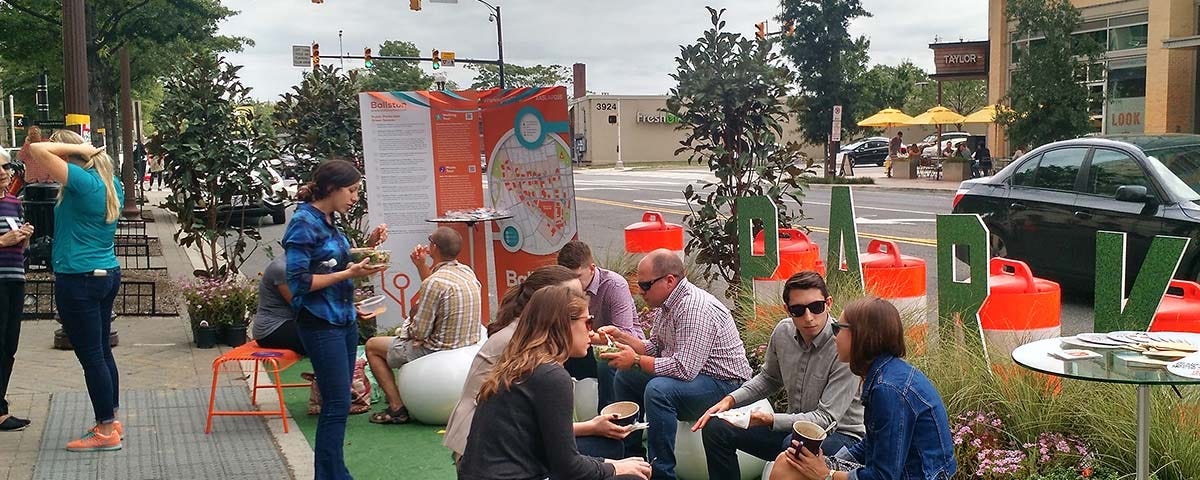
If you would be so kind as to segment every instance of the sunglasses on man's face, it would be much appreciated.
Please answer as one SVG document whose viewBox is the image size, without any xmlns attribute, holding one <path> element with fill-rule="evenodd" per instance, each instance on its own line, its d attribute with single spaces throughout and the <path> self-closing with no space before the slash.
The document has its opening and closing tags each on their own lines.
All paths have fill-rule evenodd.
<svg viewBox="0 0 1200 480">
<path fill-rule="evenodd" d="M 671 275 L 672 274 L 667 274 L 654 279 L 649 281 L 639 281 L 638 284 L 639 288 L 644 292 L 646 292 L 652 288 L 654 284 L 663 279 Z"/>
<path fill-rule="evenodd" d="M 852 330 L 852 326 L 850 324 L 840 323 L 836 321 L 831 321 L 832 332 L 834 336 L 837 336 L 842 329 L 848 330 Z"/>
<path fill-rule="evenodd" d="M 826 311 L 826 301 L 822 300 L 806 304 L 787 305 L 787 309 L 790 315 L 795 318 L 803 317 L 806 311 L 811 311 L 813 315 L 818 315 Z"/>
</svg>

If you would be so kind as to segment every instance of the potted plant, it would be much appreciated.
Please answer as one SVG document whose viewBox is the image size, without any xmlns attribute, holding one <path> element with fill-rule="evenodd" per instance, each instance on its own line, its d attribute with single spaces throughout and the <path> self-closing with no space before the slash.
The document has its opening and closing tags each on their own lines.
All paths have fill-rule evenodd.
<svg viewBox="0 0 1200 480">
<path fill-rule="evenodd" d="M 248 318 L 249 312 L 254 311 L 257 303 L 257 292 L 255 283 L 246 279 L 239 278 L 226 281 L 222 287 L 222 304 L 223 311 L 219 320 L 223 325 L 221 340 L 223 344 L 232 347 L 243 345 L 247 340 Z"/>
<path fill-rule="evenodd" d="M 943 179 L 947 181 L 960 182 L 972 178 L 971 173 L 971 161 L 957 156 L 947 158 L 942 162 L 943 170 Z"/>
<path fill-rule="evenodd" d="M 208 340 L 210 332 L 214 339 L 230 346 L 237 346 L 245 343 L 247 326 L 246 321 L 248 308 L 247 303 L 256 302 L 256 290 L 252 282 L 236 278 L 228 279 L 198 278 L 180 282 L 180 288 L 183 294 L 194 336 L 199 347 L 201 338 Z"/>
</svg>

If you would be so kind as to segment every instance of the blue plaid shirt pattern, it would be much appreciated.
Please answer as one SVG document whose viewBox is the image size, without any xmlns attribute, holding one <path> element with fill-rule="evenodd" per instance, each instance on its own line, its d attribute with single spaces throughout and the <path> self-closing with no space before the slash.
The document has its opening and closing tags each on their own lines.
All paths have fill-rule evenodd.
<svg viewBox="0 0 1200 480">
<path fill-rule="evenodd" d="M 305 307 L 314 315 L 336 326 L 346 326 L 356 322 L 356 313 L 353 303 L 354 288 L 352 280 L 341 281 L 318 291 L 311 291 L 313 275 L 335 273 L 346 269 L 350 261 L 350 243 L 343 233 L 327 221 L 324 213 L 307 203 L 300 203 L 287 226 L 283 239 L 287 260 L 287 284 L 293 295 L 291 307 L 297 311 Z"/>
</svg>

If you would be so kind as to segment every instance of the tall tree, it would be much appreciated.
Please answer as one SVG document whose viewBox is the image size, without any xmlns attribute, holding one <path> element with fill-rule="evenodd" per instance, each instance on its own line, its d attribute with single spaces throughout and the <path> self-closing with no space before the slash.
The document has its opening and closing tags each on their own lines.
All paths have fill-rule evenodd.
<svg viewBox="0 0 1200 480">
<path fill-rule="evenodd" d="M 283 94 L 282 99 L 274 105 L 275 126 L 282 139 L 281 150 L 296 160 L 295 170 L 288 172 L 288 176 L 306 183 L 320 162 L 330 159 L 340 159 L 352 162 L 363 172 L 362 131 L 358 97 L 360 89 L 356 70 L 343 75 L 337 67 L 323 65 L 313 71 L 305 73 L 301 84 L 292 87 L 292 91 Z M 344 216 L 337 216 L 338 224 L 354 244 L 361 244 L 365 237 L 367 196 L 364 188 L 360 191 L 359 202 Z"/>
<path fill-rule="evenodd" d="M 434 79 L 420 68 L 417 62 L 386 60 L 374 60 L 374 68 L 360 70 L 360 91 L 407 91 L 428 89 Z M 413 57 L 420 56 L 420 50 L 411 42 L 392 40 L 386 40 L 377 50 L 377 56 L 404 56 Z"/>
<path fill-rule="evenodd" d="M 119 89 L 119 51 L 122 46 L 130 47 L 132 81 L 135 92 L 145 92 L 192 51 L 232 51 L 252 43 L 249 39 L 217 35 L 218 23 L 236 13 L 215 0 L 105 0 L 86 2 L 87 53 L 89 77 L 89 98 L 93 127 L 106 127 L 115 138 L 108 143 L 116 146 L 116 100 Z M 62 119 L 62 0 L 9 0 L 0 5 L 0 60 L 7 66 L 0 79 L 10 92 L 20 98 L 20 110 L 28 114 L 34 113 L 34 92 L 37 75 L 44 70 L 50 76 L 51 94 L 51 119 Z"/>
<path fill-rule="evenodd" d="M 729 283 L 732 292 L 740 282 L 742 265 L 739 257 L 736 200 L 743 197 L 766 196 L 777 206 L 779 225 L 794 225 L 802 216 L 798 178 L 802 171 L 793 163 L 800 146 L 793 144 L 779 146 L 788 119 L 784 102 L 793 76 L 778 54 L 772 52 L 773 40 L 752 41 L 740 35 L 725 30 L 724 11 L 707 7 L 713 24 L 694 44 L 682 46 L 676 61 L 678 70 L 671 75 L 678 83 L 669 93 L 666 111 L 681 119 L 676 128 L 687 134 L 676 154 L 687 153 L 689 162 L 706 164 L 719 180 L 697 189 L 689 184 L 683 192 L 690 204 L 698 206 L 684 218 L 690 238 L 686 251 L 696 254 L 704 279 L 720 278 Z"/>
<path fill-rule="evenodd" d="M 269 187 L 255 180 L 270 178 L 265 169 L 265 162 L 276 157 L 275 141 L 262 127 L 266 119 L 255 117 L 249 90 L 238 78 L 239 66 L 233 66 L 213 53 L 200 53 L 187 57 L 168 78 L 162 103 L 152 119 L 158 133 L 155 149 L 164 158 L 168 184 L 172 192 L 164 205 L 178 217 L 178 230 L 173 237 L 182 246 L 194 246 L 201 254 L 205 271 L 210 277 L 219 278 L 236 273 L 251 251 L 249 241 L 253 239 L 255 248 L 261 238 L 256 228 L 245 225 L 245 221 L 228 208 L 236 198 L 261 198 Z"/>
<path fill-rule="evenodd" d="M 539 64 L 527 67 L 506 62 L 505 69 L 506 88 L 525 87 L 536 87 L 566 85 L 570 86 L 572 82 L 571 71 L 566 67 L 558 64 L 546 65 Z M 477 72 L 471 85 L 471 89 L 484 89 L 499 87 L 499 70 L 497 65 L 473 64 L 466 67 Z"/>
<path fill-rule="evenodd" d="M 861 87 L 857 80 L 866 70 L 868 41 L 865 37 L 851 38 L 848 29 L 850 21 L 855 18 L 870 16 L 858 0 L 781 0 L 782 10 L 777 19 L 781 24 L 794 26 L 796 33 L 782 37 L 783 54 L 795 65 L 798 91 L 791 104 L 798 117 L 802 137 L 811 144 L 824 145 L 829 139 L 833 107 L 838 104 L 843 106 L 842 124 L 854 126 L 860 118 L 875 112 L 864 113 L 860 107 Z"/>
<path fill-rule="evenodd" d="M 1093 64 L 1102 51 L 1100 45 L 1088 35 L 1073 39 L 1071 34 L 1081 22 L 1081 13 L 1067 0 L 1008 0 L 1006 13 L 1010 21 L 1016 24 L 1015 38 L 1043 37 L 1022 49 L 1005 98 L 1010 108 L 997 114 L 997 122 L 1006 127 L 1010 141 L 1015 145 L 1037 146 L 1059 140 L 1077 137 L 1090 132 L 1088 103 L 1092 95 L 1086 85 L 1078 82 L 1076 72 L 1081 58 Z"/>
</svg>

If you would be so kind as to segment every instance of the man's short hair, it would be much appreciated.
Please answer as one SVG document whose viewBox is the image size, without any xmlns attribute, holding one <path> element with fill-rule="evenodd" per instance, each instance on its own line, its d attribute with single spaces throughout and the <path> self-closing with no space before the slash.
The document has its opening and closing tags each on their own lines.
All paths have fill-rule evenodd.
<svg viewBox="0 0 1200 480">
<path fill-rule="evenodd" d="M 901 131 L 897 131 L 897 135 L 898 137 L 902 137 L 903 136 L 903 132 Z"/>
<path fill-rule="evenodd" d="M 648 254 L 649 259 L 652 272 L 655 276 L 662 276 L 670 274 L 680 278 L 685 276 L 685 272 L 683 263 L 679 256 L 670 250 L 662 249 L 658 249 Z"/>
<path fill-rule="evenodd" d="M 446 260 L 457 258 L 462 249 L 463 240 L 461 235 L 455 230 L 449 227 L 439 227 L 430 235 L 429 239 L 431 243 L 437 246 L 439 251 Z"/>
<path fill-rule="evenodd" d="M 787 279 L 783 287 L 782 299 L 785 305 L 789 300 L 790 292 L 794 290 L 801 290 L 818 289 L 821 293 L 823 298 L 829 298 L 828 288 L 824 278 L 814 271 L 802 271 L 794 274 Z"/>
<path fill-rule="evenodd" d="M 584 242 L 576 240 L 572 240 L 564 245 L 557 254 L 557 264 L 564 267 L 574 270 L 593 264 L 594 260 L 589 246 Z"/>
</svg>

